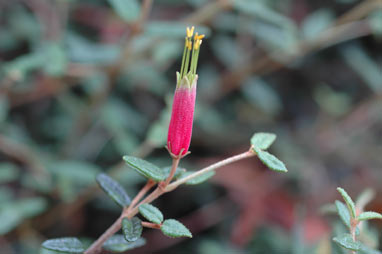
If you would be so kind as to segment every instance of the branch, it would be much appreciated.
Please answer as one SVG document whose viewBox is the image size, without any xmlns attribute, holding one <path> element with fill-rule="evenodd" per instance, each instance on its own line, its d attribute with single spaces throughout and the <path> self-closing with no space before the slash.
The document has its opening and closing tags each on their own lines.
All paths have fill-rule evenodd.
<svg viewBox="0 0 382 254">
<path fill-rule="evenodd" d="M 211 165 L 183 178 L 180 179 L 170 184 L 165 188 L 166 192 L 172 191 L 180 185 L 186 183 L 186 182 L 199 176 L 211 171 L 226 165 L 237 161 L 243 159 L 251 157 L 255 155 L 257 155 L 251 150 L 250 150 L 243 153 L 233 156 L 221 161 Z"/>
<path fill-rule="evenodd" d="M 123 218 L 126 217 L 131 218 L 137 214 L 139 209 L 139 206 L 146 203 L 150 203 L 165 193 L 173 190 L 182 184 L 192 179 L 210 171 L 224 166 L 242 159 L 248 158 L 256 155 L 256 153 L 250 150 L 243 153 L 233 156 L 211 165 L 196 172 L 186 177 L 176 181 L 168 185 L 164 188 L 159 186 L 150 194 L 144 199 L 132 208 L 125 209 L 120 216 L 108 230 L 104 233 L 86 250 L 84 254 L 95 254 L 101 249 L 104 242 L 121 228 L 121 223 Z M 139 193 L 143 192 L 143 189 L 147 188 L 147 183 L 143 188 Z M 133 200 L 138 200 L 136 196 Z M 175 164 L 177 167 L 177 163 L 174 163 Z"/>
</svg>

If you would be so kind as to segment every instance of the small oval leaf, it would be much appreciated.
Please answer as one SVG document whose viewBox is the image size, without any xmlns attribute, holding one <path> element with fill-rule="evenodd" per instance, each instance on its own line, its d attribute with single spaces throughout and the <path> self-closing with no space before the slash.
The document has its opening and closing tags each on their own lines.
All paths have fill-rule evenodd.
<svg viewBox="0 0 382 254">
<path fill-rule="evenodd" d="M 140 10 L 140 6 L 137 0 L 127 0 L 129 1 L 123 0 L 108 0 L 108 1 L 113 8 L 116 13 L 125 21 L 129 23 L 135 21 L 139 18 Z"/>
<path fill-rule="evenodd" d="M 146 242 L 144 238 L 140 238 L 133 242 L 129 242 L 125 240 L 124 236 L 122 235 L 116 234 L 118 235 L 114 235 L 107 240 L 103 245 L 103 248 L 108 251 L 117 252 L 122 252 L 143 246 Z"/>
<path fill-rule="evenodd" d="M 51 239 L 47 240 L 42 243 L 42 247 L 46 249 L 63 252 L 68 253 L 83 253 L 85 250 L 82 244 L 77 238 L 71 237 L 64 237 L 66 238 L 61 238 Z"/>
<path fill-rule="evenodd" d="M 195 185 L 200 184 L 206 181 L 210 178 L 214 176 L 215 175 L 215 171 L 211 170 L 213 171 L 209 171 L 201 175 L 196 177 L 189 180 L 184 184 L 188 185 Z M 182 174 L 182 178 L 186 177 L 196 172 L 194 171 L 188 171 Z"/>
<path fill-rule="evenodd" d="M 192 238 L 192 234 L 191 233 L 183 224 L 178 221 L 174 219 L 169 219 L 164 221 L 162 226 L 161 227 L 161 231 L 167 236 L 175 238 L 176 237 L 187 237 Z"/>
<path fill-rule="evenodd" d="M 130 242 L 133 242 L 139 239 L 142 233 L 142 229 L 143 229 L 140 218 L 134 217 L 132 219 L 124 218 L 122 221 L 122 228 L 124 235 L 125 239 Z"/>
<path fill-rule="evenodd" d="M 251 139 L 251 145 L 256 148 L 263 150 L 265 150 L 269 148 L 275 140 L 276 139 L 276 135 L 272 133 L 268 133 L 260 132 L 259 133 L 255 133 Z"/>
<path fill-rule="evenodd" d="M 139 211 L 141 215 L 151 222 L 155 223 L 156 224 L 161 224 L 163 220 L 163 215 L 159 209 L 152 205 L 148 204 L 143 204 L 139 206 Z"/>
<path fill-rule="evenodd" d="M 258 157 L 269 169 L 280 172 L 288 172 L 288 171 L 283 162 L 273 155 L 265 151 L 260 150 L 255 147 L 255 150 Z"/>
<path fill-rule="evenodd" d="M 186 169 L 178 167 L 176 170 L 173 178 L 174 180 L 180 178 L 186 171 Z M 162 168 L 163 173 L 165 174 L 165 178 L 167 179 L 168 178 L 172 167 L 170 166 Z"/>
<path fill-rule="evenodd" d="M 103 173 L 100 173 L 96 178 L 97 181 L 101 188 L 105 191 L 107 195 L 113 199 L 116 203 L 123 207 L 125 207 L 129 205 L 131 201 L 128 195 L 122 186 L 117 182 L 107 175 Z"/>
<path fill-rule="evenodd" d="M 351 226 L 350 225 L 351 216 L 348 209 L 345 204 L 340 201 L 336 200 L 335 203 L 335 207 L 336 205 L 337 212 L 344 224 L 350 229 Z"/>
<path fill-rule="evenodd" d="M 363 220 L 378 219 L 382 219 L 382 214 L 375 212 L 371 211 L 367 211 L 362 213 L 357 217 L 357 219 L 362 221 Z"/>
<path fill-rule="evenodd" d="M 136 157 L 128 156 L 124 156 L 123 159 L 129 166 L 145 177 L 146 177 L 153 180 L 158 182 L 166 179 L 164 172 L 158 167 L 155 165 L 142 159 Z"/>
<path fill-rule="evenodd" d="M 356 251 L 360 250 L 361 246 L 360 242 L 356 241 L 354 241 L 351 235 L 346 233 L 339 236 L 333 238 L 333 241 L 340 245 L 342 247 L 347 249 Z"/>
<path fill-rule="evenodd" d="M 351 198 L 343 188 L 338 187 L 337 190 L 342 196 L 345 201 L 346 204 L 349 210 L 352 217 L 353 218 L 357 217 L 356 216 L 355 204 Z"/>
</svg>

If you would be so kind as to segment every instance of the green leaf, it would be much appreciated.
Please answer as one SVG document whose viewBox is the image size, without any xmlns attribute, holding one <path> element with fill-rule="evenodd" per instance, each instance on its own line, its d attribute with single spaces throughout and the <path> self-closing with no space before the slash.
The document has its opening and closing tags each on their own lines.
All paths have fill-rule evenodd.
<svg viewBox="0 0 382 254">
<path fill-rule="evenodd" d="M 340 245 L 342 247 L 347 249 L 356 251 L 360 250 L 361 246 L 360 242 L 356 241 L 354 241 L 351 235 L 347 233 L 346 233 L 339 236 L 333 238 L 333 241 Z"/>
<path fill-rule="evenodd" d="M 264 150 L 268 149 L 276 139 L 276 135 L 272 133 L 268 133 L 258 132 L 260 133 L 255 133 L 251 139 L 251 145 L 259 149 Z"/>
<path fill-rule="evenodd" d="M 304 38 L 304 39 L 311 40 L 316 39 L 320 36 L 322 32 L 329 28 L 333 21 L 334 17 L 333 12 L 329 9 L 320 9 L 316 11 L 315 11 L 310 14 L 304 19 L 302 23 L 302 27 L 301 31 Z"/>
<path fill-rule="evenodd" d="M 183 176 L 183 175 L 186 171 L 186 169 L 178 167 L 175 172 L 173 179 L 177 179 Z M 168 178 L 172 167 L 170 166 L 162 168 L 163 173 L 164 172 L 166 179 Z"/>
<path fill-rule="evenodd" d="M 279 95 L 275 89 L 268 83 L 262 79 L 255 77 L 251 77 L 245 81 L 241 89 L 243 94 L 249 102 L 255 107 L 272 116 L 276 115 L 280 112 L 282 108 L 282 104 L 281 99 Z"/>
<path fill-rule="evenodd" d="M 42 247 L 51 250 L 58 251 L 66 253 L 83 253 L 85 250 L 81 242 L 76 238 L 71 237 L 67 237 L 65 238 L 60 238 L 47 240 L 43 242 Z"/>
<path fill-rule="evenodd" d="M 280 172 L 288 172 L 288 171 L 283 162 L 273 155 L 265 151 L 255 148 L 256 153 L 258 157 L 269 169 Z"/>
<path fill-rule="evenodd" d="M 195 185 L 200 184 L 206 181 L 210 178 L 214 176 L 215 175 L 215 171 L 211 170 L 213 171 L 209 171 L 201 175 L 189 180 L 184 184 L 189 185 Z M 181 177 L 182 178 L 183 178 L 195 173 L 195 171 L 188 171 L 184 173 L 183 173 Z"/>
<path fill-rule="evenodd" d="M 336 200 L 335 203 L 335 207 L 336 205 L 337 212 L 344 224 L 350 229 L 350 223 L 351 217 L 348 209 L 345 204 L 340 201 Z"/>
<path fill-rule="evenodd" d="M 363 254 L 382 254 L 382 252 L 378 250 L 375 250 L 366 245 L 362 243 L 360 243 L 361 245 L 361 249 L 360 253 Z"/>
<path fill-rule="evenodd" d="M 141 215 L 151 222 L 155 223 L 156 224 L 161 224 L 163 220 L 163 215 L 160 210 L 152 205 L 148 204 L 143 204 L 139 206 L 139 211 Z"/>
<path fill-rule="evenodd" d="M 11 203 L 3 204 L 0 208 L 0 235 L 5 234 L 9 232 L 22 222 L 24 219 L 32 217 L 37 215 L 46 210 L 47 206 L 47 202 L 42 198 L 36 197 L 34 198 L 26 198 L 15 201 Z"/>
<path fill-rule="evenodd" d="M 349 196 L 345 190 L 339 187 L 338 186 L 337 190 L 342 196 L 345 201 L 346 204 L 350 212 L 352 218 L 355 218 L 356 216 L 356 212 L 354 203 L 350 196 Z"/>
<path fill-rule="evenodd" d="M 101 188 L 105 191 L 107 195 L 113 199 L 116 203 L 123 207 L 125 207 L 129 205 L 131 201 L 128 195 L 120 184 L 107 175 L 102 173 L 96 177 L 96 179 Z"/>
<path fill-rule="evenodd" d="M 114 235 L 107 240 L 103 245 L 103 248 L 108 251 L 117 252 L 122 252 L 143 246 L 146 242 L 144 238 L 140 238 L 133 242 L 129 242 L 125 240 L 124 236 L 122 235 L 116 234 L 118 235 Z"/>
<path fill-rule="evenodd" d="M 382 219 L 382 214 L 375 212 L 371 211 L 367 211 L 362 213 L 356 218 L 361 221 L 363 220 L 378 219 Z"/>
<path fill-rule="evenodd" d="M 19 175 L 19 171 L 17 166 L 11 163 L 0 163 L 0 184 L 3 183 L 10 182 L 15 180 L 18 179 Z"/>
<path fill-rule="evenodd" d="M 142 233 L 143 228 L 140 219 L 136 217 L 131 218 L 133 219 L 123 218 L 122 223 L 122 228 L 124 235 L 125 239 L 130 242 L 133 242 L 139 239 Z"/>
<path fill-rule="evenodd" d="M 173 219 L 169 219 L 164 221 L 162 226 L 161 227 L 161 231 L 166 235 L 170 237 L 187 237 L 192 238 L 192 234 L 191 233 L 183 224 L 176 220 Z"/>
<path fill-rule="evenodd" d="M 166 179 L 165 175 L 161 169 L 155 165 L 142 159 L 130 156 L 124 156 L 123 159 L 130 167 L 134 169 L 139 173 L 144 176 L 158 182 Z"/>
<path fill-rule="evenodd" d="M 8 114 L 9 108 L 9 103 L 8 98 L 4 95 L 0 94 L 0 124 L 6 120 Z"/>
<path fill-rule="evenodd" d="M 137 0 L 127 0 L 129 1 L 123 0 L 108 0 L 109 4 L 113 7 L 114 11 L 125 21 L 129 23 L 135 21 L 139 18 L 140 12 L 140 6 Z"/>
<path fill-rule="evenodd" d="M 67 65 L 68 60 L 67 59 L 66 52 L 65 52 L 63 47 L 57 43 L 50 42 L 50 43 L 45 44 L 43 48 L 44 48 L 43 53 L 45 57 L 44 65 L 43 68 L 46 73 L 52 76 L 60 76 L 65 72 Z"/>
<path fill-rule="evenodd" d="M 368 188 L 363 191 L 359 195 L 356 200 L 355 203 L 356 207 L 363 210 L 366 205 L 374 198 L 376 194 L 374 190 L 370 188 Z"/>
<path fill-rule="evenodd" d="M 49 169 L 56 175 L 60 178 L 70 179 L 70 182 L 85 186 L 89 185 L 94 183 L 94 179 L 100 170 L 96 165 L 81 161 L 63 160 L 65 161 L 57 161 L 53 162 Z"/>
</svg>

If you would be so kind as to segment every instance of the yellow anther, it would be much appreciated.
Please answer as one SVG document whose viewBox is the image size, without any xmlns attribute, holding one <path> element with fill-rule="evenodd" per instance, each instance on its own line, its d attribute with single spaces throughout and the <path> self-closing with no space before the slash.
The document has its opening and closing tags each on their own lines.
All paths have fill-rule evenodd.
<svg viewBox="0 0 382 254">
<path fill-rule="evenodd" d="M 196 39 L 194 43 L 194 50 L 198 50 L 201 44 L 202 44 L 202 40 L 198 39 Z"/>
<path fill-rule="evenodd" d="M 188 45 L 186 45 L 189 50 L 193 49 L 192 48 L 192 44 L 191 40 L 187 40 L 186 44 Z"/>
<path fill-rule="evenodd" d="M 188 26 L 186 29 L 187 35 L 188 38 L 192 38 L 194 30 L 195 29 L 193 25 L 191 28 L 191 30 Z"/>
<path fill-rule="evenodd" d="M 204 38 L 206 36 L 203 34 L 201 35 L 197 35 L 196 39 L 200 40 Z"/>
<path fill-rule="evenodd" d="M 198 33 L 196 32 L 194 36 L 194 40 L 195 42 L 198 38 Z"/>
</svg>

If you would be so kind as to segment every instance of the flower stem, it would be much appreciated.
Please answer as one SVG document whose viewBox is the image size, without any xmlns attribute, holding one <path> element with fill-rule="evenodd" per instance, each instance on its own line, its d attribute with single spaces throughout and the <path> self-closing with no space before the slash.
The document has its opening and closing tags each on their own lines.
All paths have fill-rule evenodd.
<svg viewBox="0 0 382 254">
<path fill-rule="evenodd" d="M 192 174 L 173 182 L 166 187 L 166 192 L 171 191 L 178 187 L 180 185 L 185 183 L 190 180 L 208 172 L 216 169 L 221 167 L 239 160 L 251 157 L 255 155 L 257 155 L 251 150 L 250 150 L 243 153 L 233 156 L 204 168 Z"/>
<path fill-rule="evenodd" d="M 174 157 L 172 163 L 172 167 L 170 173 L 168 177 L 164 183 L 162 187 L 165 188 L 166 188 L 173 178 L 175 174 L 177 168 L 179 164 L 181 157 L 182 156 L 176 156 L 178 157 Z"/>
</svg>

